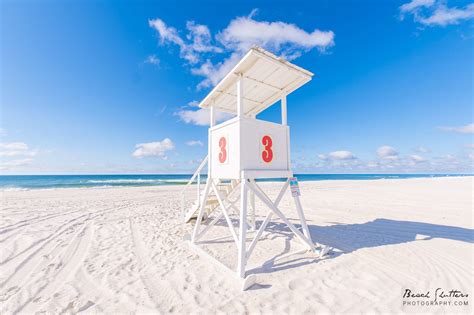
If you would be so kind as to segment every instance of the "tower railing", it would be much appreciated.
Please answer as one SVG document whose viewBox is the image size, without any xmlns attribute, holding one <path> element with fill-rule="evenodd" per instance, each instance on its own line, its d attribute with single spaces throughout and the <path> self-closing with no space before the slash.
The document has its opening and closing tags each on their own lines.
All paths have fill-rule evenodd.
<svg viewBox="0 0 474 315">
<path fill-rule="evenodd" d="M 201 195 L 201 174 L 202 170 L 208 163 L 208 157 L 206 154 L 206 156 L 202 161 L 189 181 L 186 183 L 181 192 L 181 214 L 182 218 L 185 218 L 186 210 L 185 212 L 186 198 L 186 193 L 190 186 L 195 180 L 196 182 L 196 187 L 197 203 L 200 204 L 202 196 Z"/>
</svg>

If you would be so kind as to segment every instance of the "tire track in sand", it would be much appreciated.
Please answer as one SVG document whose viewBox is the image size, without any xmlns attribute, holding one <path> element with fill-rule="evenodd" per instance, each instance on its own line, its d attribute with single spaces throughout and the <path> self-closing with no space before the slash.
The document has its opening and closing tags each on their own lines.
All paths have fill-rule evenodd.
<svg viewBox="0 0 474 315">
<path fill-rule="evenodd" d="M 37 275 L 31 282 L 21 288 L 8 302 L 6 309 L 1 311 L 7 313 L 33 313 L 38 311 L 53 298 L 54 293 L 58 291 L 76 274 L 87 254 L 94 232 L 94 226 L 92 222 L 84 226 L 78 235 L 74 238 L 69 246 L 59 255 L 54 258 L 49 266 L 56 266 L 56 270 L 51 271 L 47 270 L 42 274 Z M 23 291 L 29 295 L 26 301 L 14 304 L 15 299 L 21 298 Z M 14 307 L 20 303 L 20 306 L 13 310 L 8 308 Z M 35 289 L 39 282 L 39 288 Z M 41 285 L 44 281 L 45 285 Z"/>
<path fill-rule="evenodd" d="M 177 293 L 173 291 L 168 281 L 163 280 L 157 276 L 161 272 L 154 266 L 156 265 L 148 256 L 146 247 L 143 241 L 142 236 L 133 219 L 129 217 L 130 229 L 132 236 L 134 251 L 138 260 L 139 264 L 143 265 L 143 268 L 139 271 L 140 277 L 146 288 L 148 294 L 156 309 L 160 312 L 168 313 L 170 310 L 163 310 L 161 305 L 174 305 L 170 301 L 176 302 L 180 300 L 180 298 Z"/>
<path fill-rule="evenodd" d="M 55 230 L 53 233 L 37 242 L 34 247 L 30 247 L 31 252 L 25 251 L 14 260 L 22 258 L 21 256 L 26 256 L 21 262 L 9 261 L 7 265 L 4 263 L 0 264 L 2 274 L 5 274 L 8 270 L 12 273 L 0 283 L 2 290 L 0 296 L 0 309 L 7 305 L 11 299 L 24 287 L 32 281 L 31 276 L 41 271 L 66 250 L 68 245 L 72 243 L 79 234 L 83 225 L 89 221 L 94 222 L 93 220 L 108 212 L 115 211 L 117 208 L 105 208 L 93 214 L 87 213 L 71 219 Z M 13 266 L 13 270 L 9 269 L 9 265 Z M 10 284 L 14 284 L 13 288 Z M 66 246 L 66 249 L 62 248 Z"/>
<path fill-rule="evenodd" d="M 11 268 L 11 266 L 15 266 L 15 273 L 17 273 L 19 269 L 24 267 L 23 265 L 30 262 L 36 254 L 41 253 L 45 251 L 45 247 L 51 246 L 51 242 L 63 235 L 69 229 L 82 224 L 87 221 L 92 220 L 108 212 L 120 210 L 126 207 L 113 207 L 103 209 L 96 212 L 88 212 L 71 219 L 66 222 L 61 224 L 54 232 L 47 236 L 36 241 L 28 247 L 13 256 L 6 259 L 0 263 L 3 271 Z M 1 287 L 5 286 L 6 282 L 10 281 L 10 277 L 0 284 Z M 20 262 L 16 262 L 24 257 L 22 255 L 27 257 Z M 28 253 L 34 251 L 30 254 Z"/>
<path fill-rule="evenodd" d="M 11 260 L 2 263 L 2 273 L 4 273 L 8 270 L 13 268 L 10 275 L 5 280 L 0 283 L 0 287 L 5 288 L 11 283 L 21 283 L 35 270 L 45 262 L 45 258 L 49 257 L 51 253 L 54 253 L 59 247 L 63 245 L 68 238 L 68 231 L 83 224 L 87 219 L 77 222 L 75 222 L 81 218 L 88 217 L 88 215 L 83 215 L 69 221 L 47 237 L 38 241 L 35 246 L 30 248 L 33 252 L 25 251 L 17 255 L 15 260 Z M 23 257 L 22 256 L 26 256 L 20 263 L 15 262 Z M 66 236 L 63 240 L 58 238 Z M 53 241 L 58 240 L 57 243 Z"/>
<path fill-rule="evenodd" d="M 67 216 L 71 214 L 84 211 L 84 209 L 78 209 L 73 211 L 58 213 L 51 213 L 46 215 L 40 216 L 34 218 L 22 220 L 5 226 L 0 227 L 0 234 L 4 234 L 8 232 L 13 231 L 19 228 L 33 224 L 34 224 L 45 221 L 62 216 Z"/>
</svg>

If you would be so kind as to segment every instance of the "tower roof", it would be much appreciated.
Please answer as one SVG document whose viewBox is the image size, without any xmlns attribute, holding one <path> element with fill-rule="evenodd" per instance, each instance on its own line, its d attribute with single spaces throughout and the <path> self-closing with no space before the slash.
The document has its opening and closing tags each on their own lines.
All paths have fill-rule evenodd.
<svg viewBox="0 0 474 315">
<path fill-rule="evenodd" d="M 271 106 L 281 98 L 282 93 L 289 94 L 308 82 L 312 79 L 313 73 L 284 60 L 261 48 L 252 48 L 237 64 L 213 89 L 200 103 L 198 107 L 205 108 L 213 107 L 221 111 L 236 114 L 236 105 L 237 101 L 236 92 L 236 84 L 241 74 L 243 78 L 243 106 L 245 115 L 256 115 Z"/>
</svg>

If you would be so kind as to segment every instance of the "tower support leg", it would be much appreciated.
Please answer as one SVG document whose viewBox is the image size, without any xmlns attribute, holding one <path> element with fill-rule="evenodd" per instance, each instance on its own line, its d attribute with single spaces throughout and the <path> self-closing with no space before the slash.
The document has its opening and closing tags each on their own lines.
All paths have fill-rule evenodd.
<svg viewBox="0 0 474 315">
<path fill-rule="evenodd" d="M 247 257 L 246 248 L 247 219 L 247 192 L 248 188 L 246 179 L 242 178 L 241 185 L 240 213 L 240 227 L 239 236 L 240 236 L 238 248 L 238 262 L 237 273 L 240 278 L 245 278 L 245 270 Z"/>
<path fill-rule="evenodd" d="M 306 220 L 304 214 L 301 203 L 299 197 L 300 196 L 295 195 L 297 196 L 293 196 L 295 203 L 299 219 L 303 230 L 303 234 L 304 234 L 306 238 L 312 241 L 311 237 Z"/>
<path fill-rule="evenodd" d="M 194 244 L 199 233 L 200 226 L 204 213 L 205 209 L 205 205 L 211 185 L 212 178 L 208 178 L 206 184 L 204 191 L 204 194 L 200 201 L 201 201 L 199 208 L 198 216 L 195 225 L 191 240 Z"/>
<path fill-rule="evenodd" d="M 250 201 L 251 217 L 250 222 L 251 228 L 254 232 L 256 229 L 255 212 L 255 195 L 253 191 L 250 191 L 249 193 Z"/>
</svg>

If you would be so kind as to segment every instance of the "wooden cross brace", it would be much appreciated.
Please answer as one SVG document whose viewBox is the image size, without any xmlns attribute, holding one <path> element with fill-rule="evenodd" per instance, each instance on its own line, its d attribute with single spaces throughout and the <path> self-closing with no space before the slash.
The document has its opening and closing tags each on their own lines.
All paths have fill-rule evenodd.
<svg viewBox="0 0 474 315">
<path fill-rule="evenodd" d="M 280 202 L 288 188 L 290 182 L 289 179 L 285 182 L 274 202 L 273 202 L 257 184 L 254 179 L 242 179 L 240 186 L 240 198 L 232 201 L 229 200 L 229 196 L 223 198 L 214 181 L 210 178 L 206 184 L 203 197 L 199 209 L 197 220 L 192 235 L 191 242 L 194 244 L 213 226 L 224 217 L 231 233 L 232 237 L 238 248 L 238 260 L 237 273 L 238 277 L 245 279 L 245 270 L 246 264 L 256 245 L 274 215 L 280 218 L 304 245 L 311 251 L 315 251 L 315 244 L 313 244 L 301 205 L 300 201 L 298 196 L 293 196 L 295 203 L 299 219 L 302 227 L 303 233 L 294 226 L 285 216 L 278 207 Z M 251 191 L 251 197 L 255 196 L 261 200 L 270 210 L 260 226 L 247 249 L 246 243 L 248 226 L 255 228 L 254 212 L 255 208 L 253 198 L 250 200 L 252 208 L 252 219 L 250 225 L 247 217 L 247 193 Z M 205 210 L 205 204 L 211 189 L 213 190 L 217 198 L 221 212 L 199 233 L 201 223 Z M 231 207 L 239 214 L 239 231 L 238 236 L 235 230 L 228 212 Z M 240 199 L 240 210 L 234 205 Z M 243 281 L 246 283 L 250 284 L 250 281 Z"/>
</svg>

